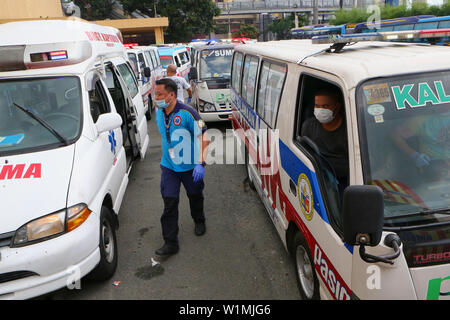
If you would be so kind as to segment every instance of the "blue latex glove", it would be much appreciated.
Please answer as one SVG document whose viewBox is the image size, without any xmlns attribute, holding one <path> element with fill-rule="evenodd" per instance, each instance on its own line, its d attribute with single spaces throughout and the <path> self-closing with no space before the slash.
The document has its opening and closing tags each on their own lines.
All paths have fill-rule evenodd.
<svg viewBox="0 0 450 320">
<path fill-rule="evenodd" d="M 423 153 L 415 152 L 411 157 L 415 162 L 416 167 L 421 168 L 430 165 L 431 159 L 428 155 Z"/>
<path fill-rule="evenodd" d="M 197 164 L 194 169 L 193 172 L 193 178 L 194 182 L 198 182 L 204 179 L 205 168 L 201 164 Z"/>
<path fill-rule="evenodd" d="M 192 100 L 192 98 L 188 97 L 187 100 L 187 104 L 190 104 Z"/>
</svg>

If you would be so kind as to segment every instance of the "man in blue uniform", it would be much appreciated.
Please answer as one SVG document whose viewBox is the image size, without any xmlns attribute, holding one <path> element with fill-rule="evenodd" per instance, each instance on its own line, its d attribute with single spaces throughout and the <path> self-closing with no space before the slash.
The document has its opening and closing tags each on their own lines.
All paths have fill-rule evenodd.
<svg viewBox="0 0 450 320">
<path fill-rule="evenodd" d="M 181 182 L 185 188 L 190 204 L 191 215 L 195 223 L 195 235 L 200 236 L 206 232 L 205 217 L 203 207 L 204 199 L 203 195 L 204 183 L 203 179 L 204 175 L 205 160 L 209 143 L 205 124 L 195 109 L 177 100 L 177 85 L 173 80 L 166 78 L 156 81 L 155 103 L 157 107 L 156 122 L 162 137 L 161 182 L 161 192 L 164 202 L 164 210 L 161 218 L 162 232 L 165 243 L 160 249 L 156 250 L 156 254 L 165 256 L 177 253 L 179 249 L 178 238 L 178 207 Z"/>
</svg>

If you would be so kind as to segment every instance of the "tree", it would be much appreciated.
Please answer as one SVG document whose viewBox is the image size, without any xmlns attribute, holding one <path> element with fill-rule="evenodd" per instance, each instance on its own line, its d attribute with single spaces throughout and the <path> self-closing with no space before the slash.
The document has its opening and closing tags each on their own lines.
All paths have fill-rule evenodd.
<svg viewBox="0 0 450 320">
<path fill-rule="evenodd" d="M 75 4 L 80 7 L 81 13 L 81 17 L 86 20 L 102 20 L 110 18 L 112 13 L 114 0 L 74 0 Z"/>
<path fill-rule="evenodd" d="M 207 34 L 214 30 L 214 24 L 213 17 L 220 14 L 220 10 L 213 1 L 208 0 L 126 0 L 121 0 L 125 10 L 130 13 L 137 9 L 150 16 L 154 16 L 154 7 L 156 2 L 156 9 L 158 14 L 169 18 L 169 25 L 166 33 L 168 42 L 181 42 L 191 40 L 194 35 L 199 34 Z"/>
<path fill-rule="evenodd" d="M 269 31 L 277 35 L 277 39 L 286 39 L 288 35 L 290 30 L 295 27 L 294 16 L 292 15 L 288 17 L 283 19 L 278 19 L 274 20 L 271 24 L 268 25 L 267 31 Z"/>
<path fill-rule="evenodd" d="M 145 14 L 151 17 L 155 17 L 156 13 L 154 11 L 155 6 L 158 1 L 152 0 L 120 0 L 120 1 L 123 6 L 125 12 L 130 15 L 136 10 L 138 10 L 144 14 Z"/>
<path fill-rule="evenodd" d="M 258 29 L 254 26 L 253 25 L 245 24 L 242 23 L 240 26 L 240 29 L 234 32 L 233 32 L 232 36 L 235 37 L 245 37 L 253 39 L 255 39 L 258 37 L 259 33 Z"/>
</svg>

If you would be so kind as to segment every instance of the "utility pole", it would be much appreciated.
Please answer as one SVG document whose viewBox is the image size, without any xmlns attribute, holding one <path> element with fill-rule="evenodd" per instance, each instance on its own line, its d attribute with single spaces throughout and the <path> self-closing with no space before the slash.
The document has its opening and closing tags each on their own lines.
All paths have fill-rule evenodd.
<svg viewBox="0 0 450 320">
<path fill-rule="evenodd" d="M 318 23 L 318 0 L 314 0 L 313 15 L 313 25 L 317 25 Z"/>
</svg>

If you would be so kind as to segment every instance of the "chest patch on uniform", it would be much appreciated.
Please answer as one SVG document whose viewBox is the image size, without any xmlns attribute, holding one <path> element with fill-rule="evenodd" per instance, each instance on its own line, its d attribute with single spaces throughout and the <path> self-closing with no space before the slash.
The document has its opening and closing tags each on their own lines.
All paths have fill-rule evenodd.
<svg viewBox="0 0 450 320">
<path fill-rule="evenodd" d="M 182 120 L 180 116 L 176 116 L 175 118 L 174 116 L 173 123 L 175 126 L 179 126 L 181 124 Z"/>
</svg>

